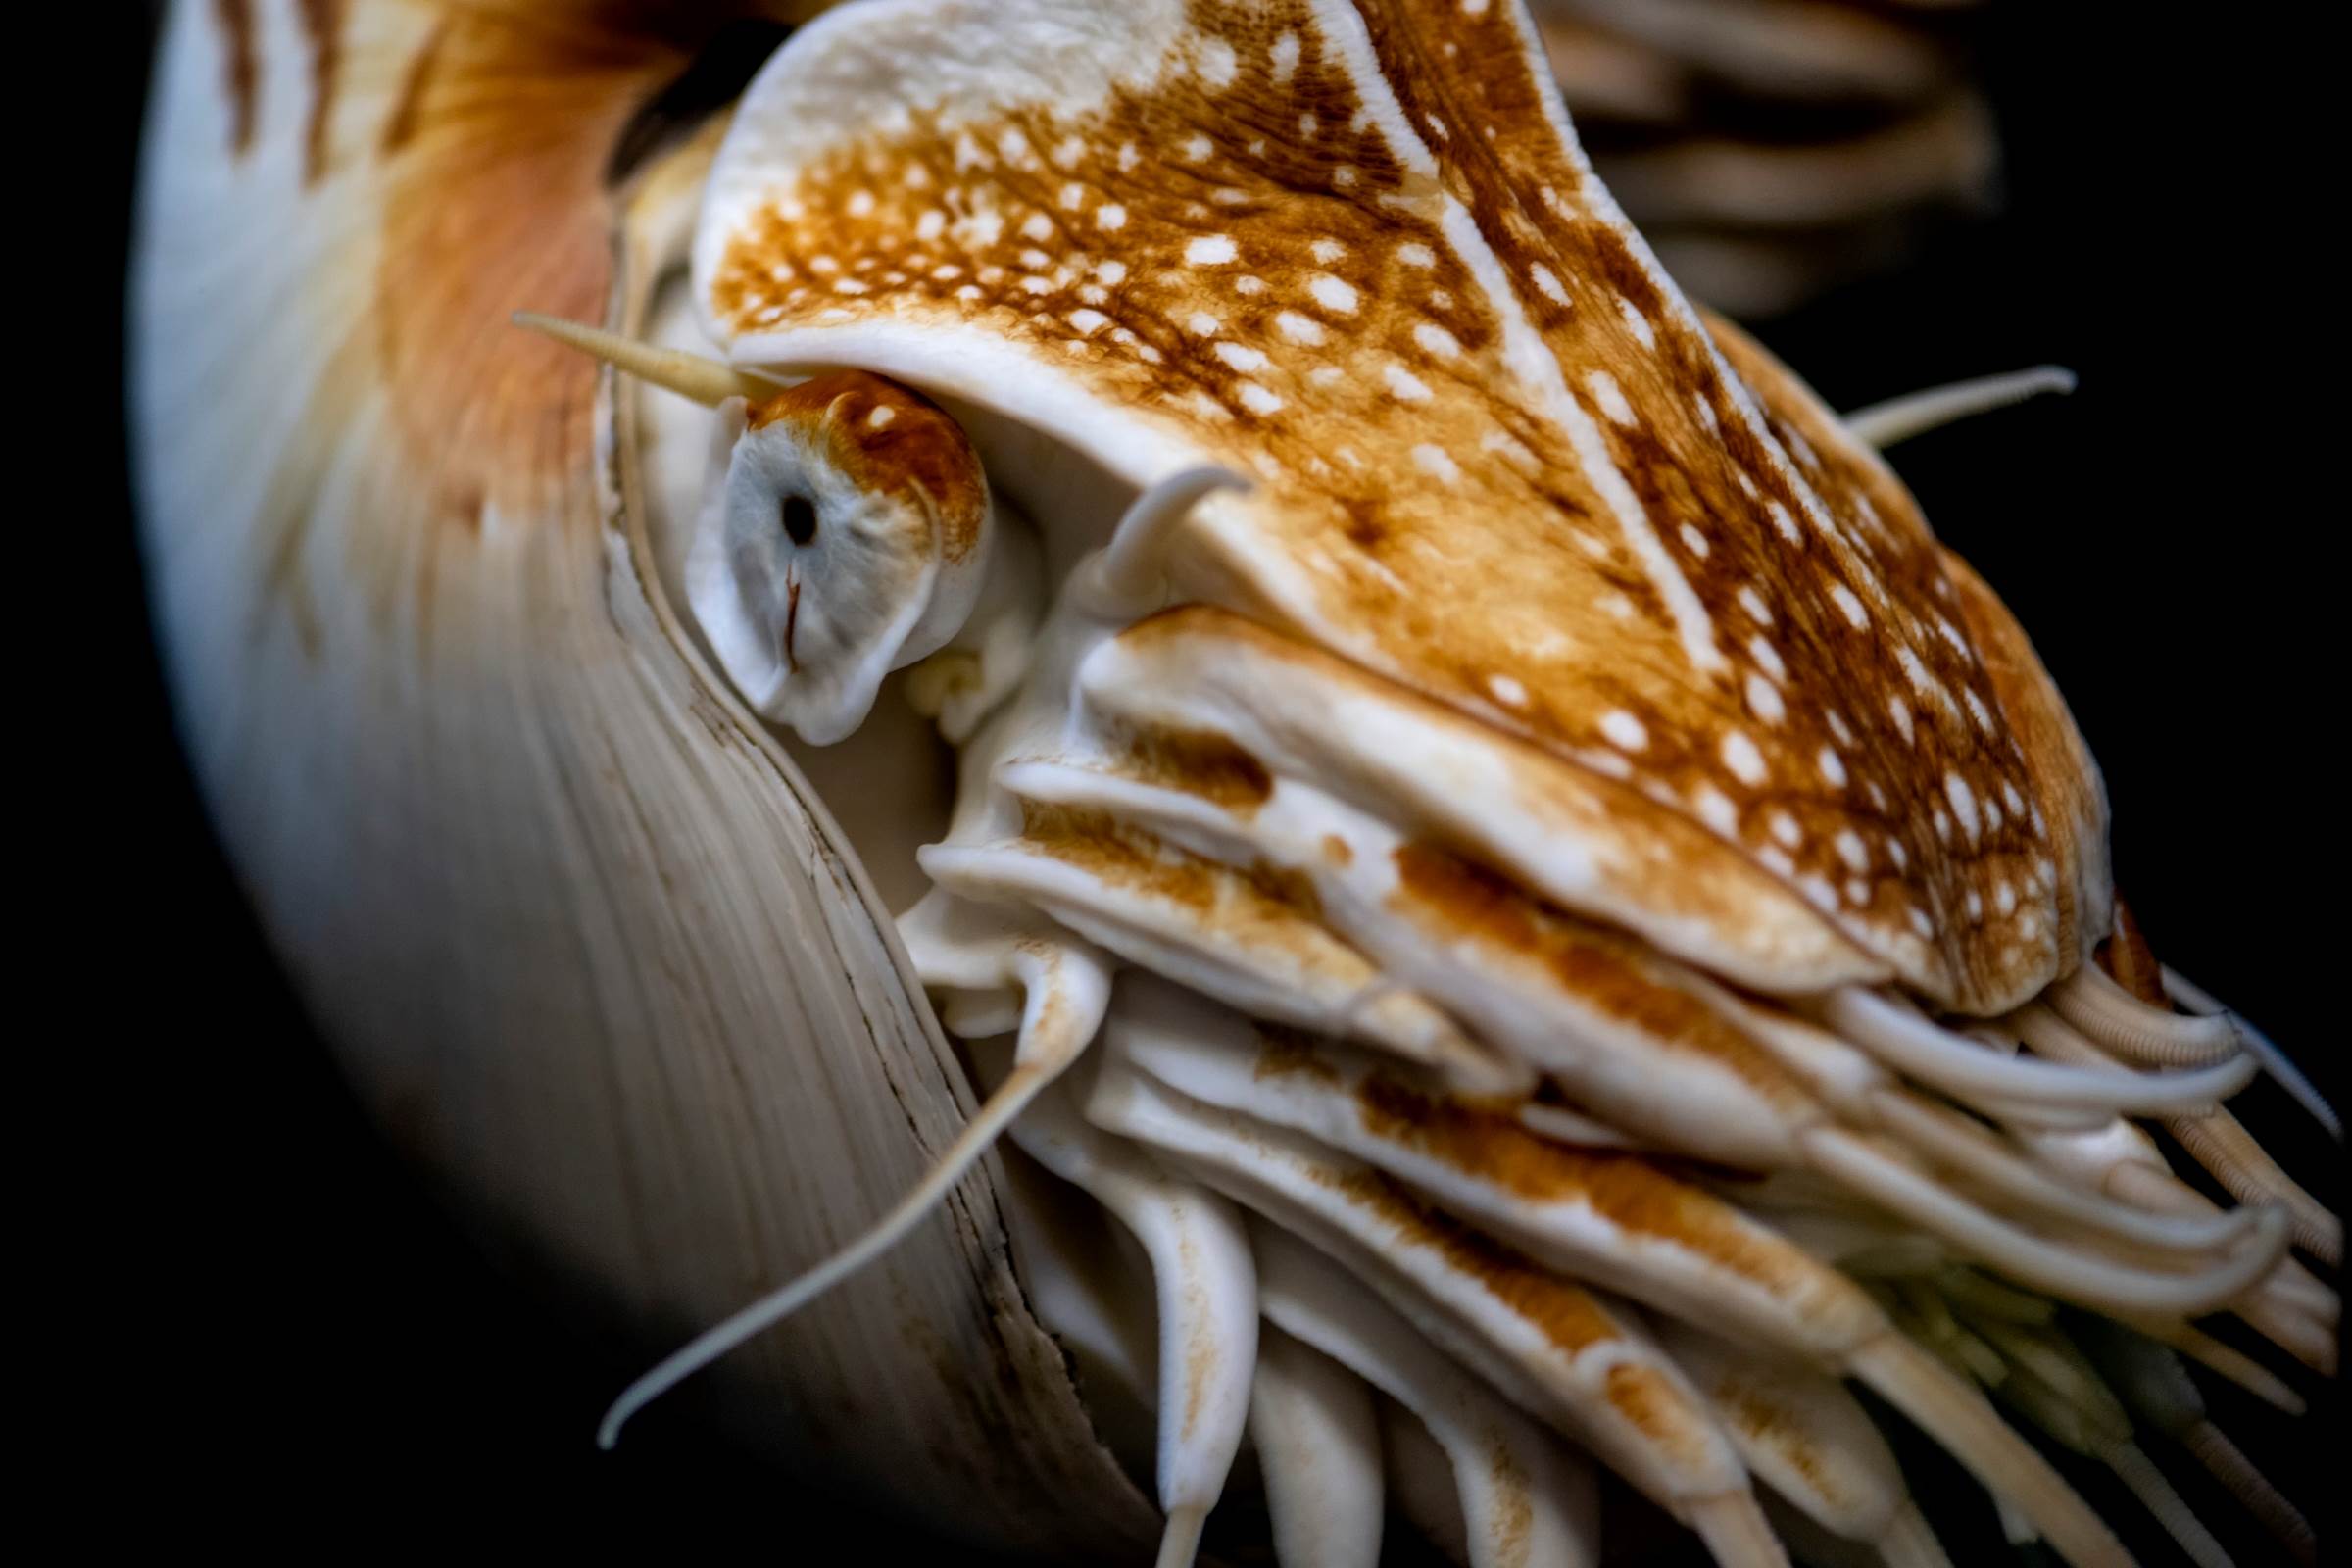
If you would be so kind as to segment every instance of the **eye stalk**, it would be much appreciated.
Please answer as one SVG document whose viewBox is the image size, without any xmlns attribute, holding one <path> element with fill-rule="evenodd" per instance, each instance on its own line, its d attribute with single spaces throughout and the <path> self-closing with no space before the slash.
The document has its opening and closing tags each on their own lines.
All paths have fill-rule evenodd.
<svg viewBox="0 0 2352 1568">
<path fill-rule="evenodd" d="M 970 618 L 998 550 L 992 504 L 980 463 L 963 431 L 944 410 L 906 386 L 858 369 L 833 370 L 789 387 L 769 387 L 723 364 L 631 342 L 576 323 L 520 315 L 515 320 L 717 409 L 711 466 L 686 565 L 687 599 L 725 674 L 757 710 L 819 746 L 844 739 L 862 723 L 886 675 L 943 649 Z"/>
</svg>

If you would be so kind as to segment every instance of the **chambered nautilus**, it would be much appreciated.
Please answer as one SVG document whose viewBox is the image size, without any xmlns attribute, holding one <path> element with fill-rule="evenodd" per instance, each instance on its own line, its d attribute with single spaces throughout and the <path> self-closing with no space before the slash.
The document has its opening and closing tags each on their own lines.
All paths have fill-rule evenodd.
<svg viewBox="0 0 2352 1568">
<path fill-rule="evenodd" d="M 2125 1551 L 2038 1444 L 2107 1465 L 2193 1557 L 2219 1551 L 2140 1437 L 2176 1435 L 2292 1550 L 2312 1549 L 2303 1520 L 2202 1412 L 2186 1364 L 2284 1404 L 2332 1369 L 2340 1228 L 2223 1105 L 2264 1070 L 2332 1120 L 2272 1045 L 2152 956 L 2112 896 L 2101 777 L 2020 626 L 1930 528 L 1873 447 L 2047 378 L 1954 388 L 1842 419 L 1740 330 L 1688 303 L 1588 168 L 1518 0 L 853 0 L 784 34 L 730 111 L 649 148 L 627 133 L 737 6 L 647 0 L 220 0 L 172 9 L 152 110 L 133 297 L 135 451 L 156 609 L 200 779 L 275 942 L 365 1095 L 457 1192 L 654 1337 L 704 1334 L 624 1396 L 610 1425 L 684 1375 L 799 1445 L 804 1472 L 900 1500 L 936 1527 L 1012 1553 L 1168 1563 L 1229 1549 L 1262 1529 L 1285 1568 L 1372 1564 L 1393 1512 L 1475 1565 L 1593 1562 L 1602 1475 L 1688 1526 L 1720 1563 L 1946 1560 L 1885 1430 L 1908 1426 L 1979 1478 L 2011 1533 L 2091 1565 Z"/>
</svg>

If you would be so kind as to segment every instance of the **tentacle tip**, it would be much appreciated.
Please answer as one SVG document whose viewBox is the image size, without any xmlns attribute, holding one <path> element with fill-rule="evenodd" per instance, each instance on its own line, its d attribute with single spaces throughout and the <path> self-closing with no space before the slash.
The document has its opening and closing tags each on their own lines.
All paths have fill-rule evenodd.
<svg viewBox="0 0 2352 1568">
<path fill-rule="evenodd" d="M 514 310 L 508 315 L 511 325 L 547 337 L 574 348 L 585 348 L 584 340 L 599 335 L 599 329 L 566 318 L 530 310 Z"/>
<path fill-rule="evenodd" d="M 2238 1250 L 2238 1254 L 2257 1266 L 2247 1272 L 2246 1283 L 2228 1299 L 2239 1300 L 2262 1285 L 2287 1257 L 2293 1239 L 2292 1215 L 2284 1204 L 2268 1202 L 2252 1207 L 2253 1221 Z"/>
<path fill-rule="evenodd" d="M 1208 1509 L 1200 1504 L 1186 1504 L 1168 1508 L 1154 1568 L 1191 1568 L 1197 1558 Z"/>
</svg>

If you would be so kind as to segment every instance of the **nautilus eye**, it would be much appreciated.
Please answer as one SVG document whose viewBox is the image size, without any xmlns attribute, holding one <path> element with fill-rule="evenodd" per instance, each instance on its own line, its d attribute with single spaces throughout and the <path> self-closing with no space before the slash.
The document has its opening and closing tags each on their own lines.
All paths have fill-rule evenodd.
<svg viewBox="0 0 2352 1568">
<path fill-rule="evenodd" d="M 903 386 L 860 370 L 826 372 L 756 403 L 721 405 L 712 466 L 687 564 L 687 590 L 694 613 L 730 679 L 759 711 L 817 745 L 839 741 L 861 723 L 887 674 L 937 652 L 963 626 L 980 593 L 995 544 L 987 483 L 967 439 L 944 410 Z"/>
<path fill-rule="evenodd" d="M 782 499 L 779 508 L 781 524 L 788 538 L 794 545 L 805 547 L 813 542 L 817 520 L 814 503 L 805 496 L 787 493 Z"/>
<path fill-rule="evenodd" d="M 956 740 L 1009 684 L 1026 661 L 1004 642 L 1028 626 L 1031 563 L 1024 544 L 1004 545 L 980 459 L 955 419 L 935 403 L 901 383 L 859 369 L 831 369 L 791 385 L 559 318 L 519 312 L 515 321 L 607 361 L 634 376 L 714 408 L 707 473 L 685 565 L 686 599 L 727 677 L 759 712 L 817 746 L 838 742 L 863 722 L 887 674 L 938 653 L 966 628 L 985 599 L 991 612 L 969 631 L 980 648 L 924 686 L 925 706 Z"/>
</svg>

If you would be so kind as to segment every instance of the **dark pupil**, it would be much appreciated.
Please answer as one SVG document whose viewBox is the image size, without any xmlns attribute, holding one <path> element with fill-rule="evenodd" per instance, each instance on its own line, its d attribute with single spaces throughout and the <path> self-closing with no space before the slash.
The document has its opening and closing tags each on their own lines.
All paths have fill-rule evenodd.
<svg viewBox="0 0 2352 1568">
<path fill-rule="evenodd" d="M 794 545 L 807 546 L 813 538 L 817 524 L 816 513 L 812 503 L 805 497 L 794 495 L 783 498 L 781 510 L 782 524 Z"/>
</svg>

